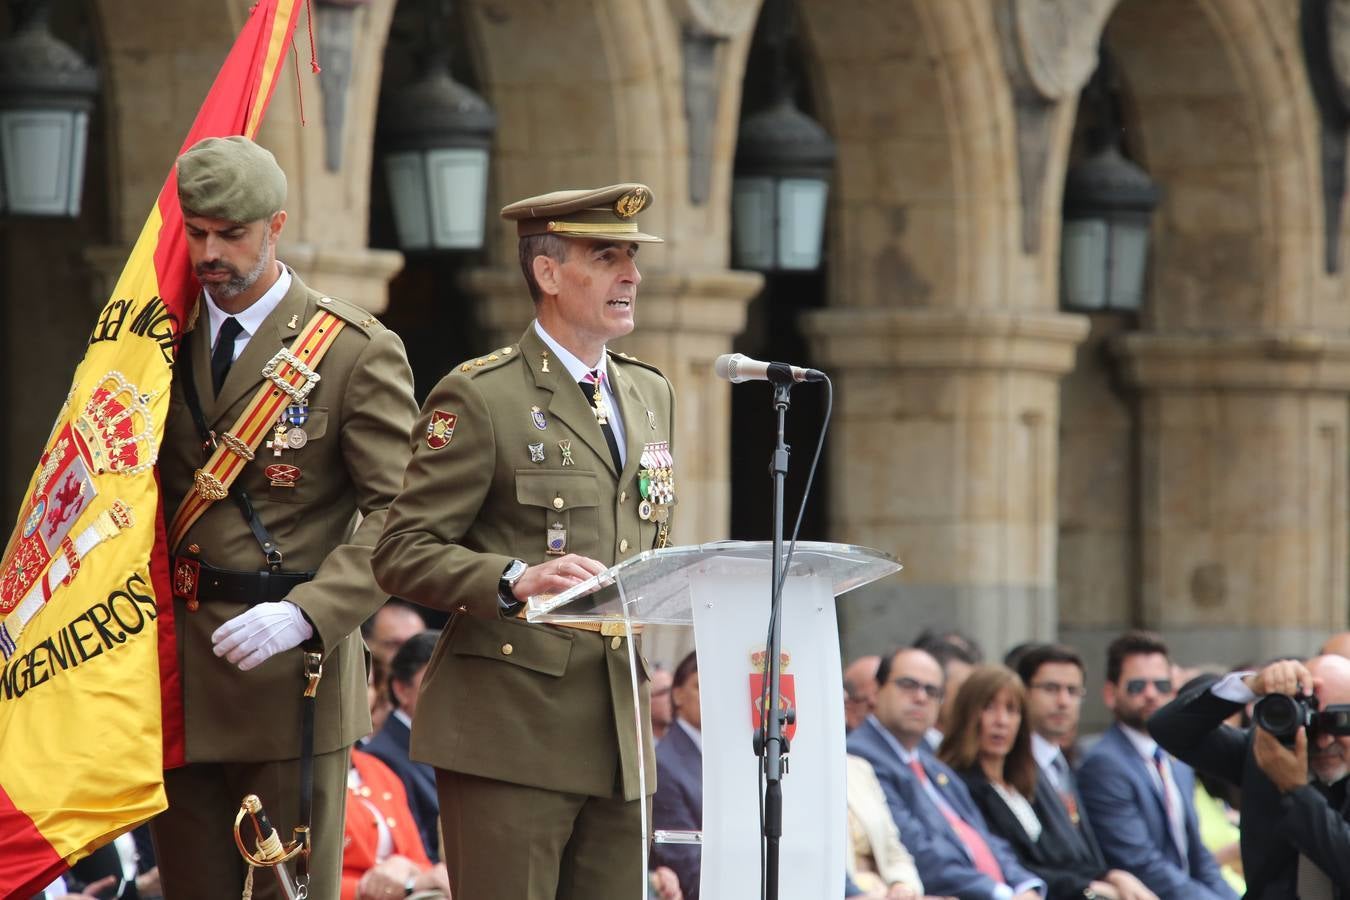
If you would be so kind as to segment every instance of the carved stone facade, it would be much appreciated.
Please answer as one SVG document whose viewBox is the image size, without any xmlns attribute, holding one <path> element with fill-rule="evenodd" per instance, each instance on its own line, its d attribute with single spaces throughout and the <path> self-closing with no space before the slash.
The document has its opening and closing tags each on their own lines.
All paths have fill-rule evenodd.
<svg viewBox="0 0 1350 900">
<path fill-rule="evenodd" d="M 1350 426 L 1350 292 L 1341 270 L 1343 181 L 1350 12 L 1342 0 L 796 0 L 795 14 L 813 111 L 837 143 L 821 308 L 796 324 L 815 365 L 833 372 L 837 389 L 823 537 L 879 546 L 907 564 L 900 578 L 841 600 L 846 656 L 906 640 L 924 625 L 957 625 L 975 634 L 994 657 L 1019 640 L 1063 637 L 1081 645 L 1095 668 L 1106 639 L 1128 625 L 1161 628 L 1187 661 L 1231 661 L 1311 648 L 1325 631 L 1347 626 L 1347 430 Z M 658 196 L 648 225 L 668 242 L 644 250 L 641 327 L 625 348 L 662 365 L 679 389 L 683 541 L 724 537 L 737 488 L 730 483 L 729 388 L 709 375 L 709 363 L 741 334 L 760 277 L 729 269 L 732 165 L 757 0 L 466 0 L 456 5 L 476 87 L 498 114 L 488 207 L 557 186 L 645 180 Z M 85 214 L 76 222 L 0 223 L 0 387 L 9 399 L 0 436 L 0 505 L 11 516 L 72 368 L 91 320 L 248 5 L 240 0 L 61 0 L 83 10 L 105 86 L 92 136 Z M 448 297 L 494 347 L 514 339 L 531 313 L 515 267 L 513 230 L 490 214 L 487 247 L 446 285 L 426 276 L 419 301 L 398 252 L 370 245 L 382 201 L 375 121 L 394 0 L 315 4 L 322 44 L 341 43 L 344 82 L 287 72 L 262 134 L 291 175 L 292 197 L 282 255 L 313 283 L 390 315 Z M 1062 313 L 1058 304 L 1060 211 L 1065 174 L 1075 154 L 1080 89 L 1093 70 L 1103 35 L 1120 74 L 1126 150 L 1160 186 L 1146 304 L 1137 317 Z"/>
</svg>

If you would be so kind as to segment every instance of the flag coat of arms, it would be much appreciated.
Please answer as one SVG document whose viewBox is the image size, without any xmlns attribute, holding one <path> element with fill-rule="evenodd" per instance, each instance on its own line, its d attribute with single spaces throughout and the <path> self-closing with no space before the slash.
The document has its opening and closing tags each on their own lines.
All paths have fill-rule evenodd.
<svg viewBox="0 0 1350 900">
<path fill-rule="evenodd" d="M 72 863 L 166 808 L 162 769 L 183 763 L 181 696 L 175 666 L 173 607 L 155 465 L 168 405 L 173 364 L 198 288 L 188 263 L 173 166 L 108 302 L 92 327 L 87 351 L 47 440 L 0 561 L 0 882 L 0 898 L 35 895 Z M 255 135 L 278 80 L 297 21 L 300 0 L 261 0 L 254 6 L 181 148 L 210 136 Z"/>
</svg>

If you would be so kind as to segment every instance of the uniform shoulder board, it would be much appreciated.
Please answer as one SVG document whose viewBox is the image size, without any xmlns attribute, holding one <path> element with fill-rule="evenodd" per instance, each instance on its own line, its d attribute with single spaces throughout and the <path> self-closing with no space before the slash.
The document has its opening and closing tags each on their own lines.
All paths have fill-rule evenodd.
<svg viewBox="0 0 1350 900">
<path fill-rule="evenodd" d="M 633 356 L 623 352 L 608 351 L 611 357 L 625 363 L 630 363 L 653 372 L 664 377 L 659 368 L 649 362 L 643 361 Z"/>
<path fill-rule="evenodd" d="M 501 348 L 493 351 L 487 355 L 467 360 L 455 367 L 455 371 L 467 374 L 471 377 L 497 367 L 519 355 L 517 347 L 513 345 Z"/>
<path fill-rule="evenodd" d="M 319 308 L 328 312 L 359 328 L 364 332 L 368 334 L 384 329 L 383 325 L 367 310 L 347 301 L 325 295 L 321 295 L 318 300 Z"/>
</svg>

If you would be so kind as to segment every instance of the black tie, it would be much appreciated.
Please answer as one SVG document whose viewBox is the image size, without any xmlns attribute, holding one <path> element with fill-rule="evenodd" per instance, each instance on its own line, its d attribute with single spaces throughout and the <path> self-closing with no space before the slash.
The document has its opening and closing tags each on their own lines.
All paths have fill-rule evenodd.
<svg viewBox="0 0 1350 900">
<path fill-rule="evenodd" d="M 617 440 L 610 424 L 607 422 L 600 426 L 611 454 L 616 472 L 622 472 L 623 467 Z M 598 391 L 598 382 L 589 382 L 584 380 L 576 382 L 592 407 L 596 408 L 596 395 Z M 594 372 L 591 378 L 595 378 Z"/>
<path fill-rule="evenodd" d="M 227 317 L 222 324 L 217 337 L 217 341 L 211 357 L 211 368 L 215 395 L 219 395 L 224 381 L 233 362 L 236 337 L 244 330 L 235 317 Z"/>
</svg>

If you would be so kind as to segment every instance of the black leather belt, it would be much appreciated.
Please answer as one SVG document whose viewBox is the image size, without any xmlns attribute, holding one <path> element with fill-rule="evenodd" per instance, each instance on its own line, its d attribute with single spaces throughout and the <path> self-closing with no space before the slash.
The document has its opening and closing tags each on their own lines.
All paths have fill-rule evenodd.
<svg viewBox="0 0 1350 900">
<path fill-rule="evenodd" d="M 188 605 L 189 610 L 195 610 L 201 602 L 222 602 L 243 603 L 250 606 L 284 599 L 294 588 L 313 579 L 314 572 L 276 573 L 265 571 L 244 572 L 218 569 L 191 557 L 174 557 L 172 574 L 173 594 Z"/>
</svg>

